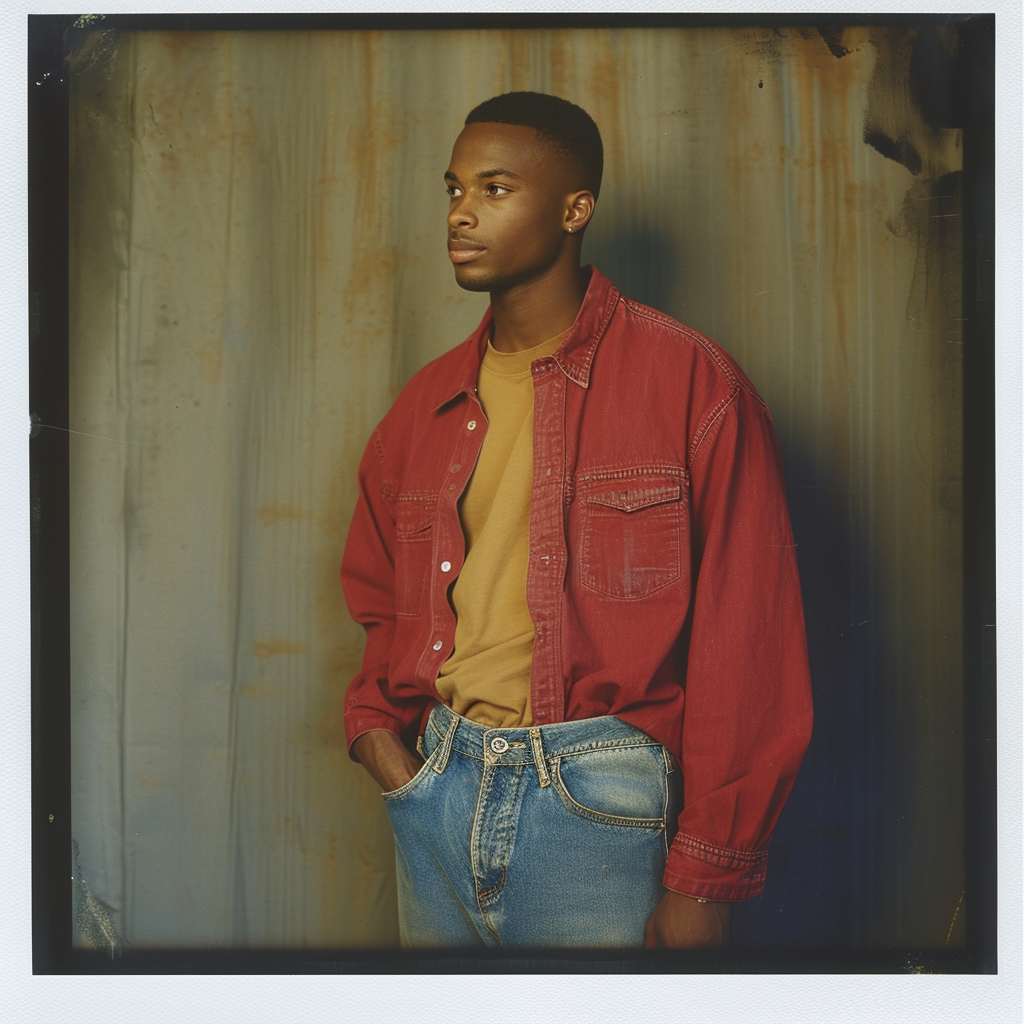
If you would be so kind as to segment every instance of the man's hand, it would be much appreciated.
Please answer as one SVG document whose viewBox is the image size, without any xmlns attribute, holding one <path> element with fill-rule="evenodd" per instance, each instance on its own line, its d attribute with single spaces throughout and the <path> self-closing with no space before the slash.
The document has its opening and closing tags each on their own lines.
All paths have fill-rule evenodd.
<svg viewBox="0 0 1024 1024">
<path fill-rule="evenodd" d="M 396 734 L 387 730 L 373 730 L 358 736 L 352 747 L 352 752 L 385 793 L 398 789 L 412 779 L 423 763 L 422 759 L 408 750 Z"/>
<path fill-rule="evenodd" d="M 729 938 L 730 904 L 726 902 L 703 902 L 671 890 L 667 890 L 646 925 L 645 947 L 699 948 L 704 947 L 722 947 Z"/>
</svg>

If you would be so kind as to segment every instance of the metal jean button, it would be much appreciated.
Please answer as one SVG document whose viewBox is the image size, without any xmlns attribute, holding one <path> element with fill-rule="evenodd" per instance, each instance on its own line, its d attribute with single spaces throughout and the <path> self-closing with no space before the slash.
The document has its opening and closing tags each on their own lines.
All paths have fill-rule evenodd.
<svg viewBox="0 0 1024 1024">
<path fill-rule="evenodd" d="M 490 747 L 493 752 L 497 754 L 501 754 L 505 752 L 509 749 L 509 743 L 504 737 L 498 736 L 491 739 L 490 743 Z"/>
</svg>

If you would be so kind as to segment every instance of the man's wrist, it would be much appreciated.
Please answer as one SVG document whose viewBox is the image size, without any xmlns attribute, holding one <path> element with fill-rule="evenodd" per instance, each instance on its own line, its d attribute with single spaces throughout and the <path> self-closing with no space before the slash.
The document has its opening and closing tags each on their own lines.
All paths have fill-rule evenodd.
<svg viewBox="0 0 1024 1024">
<path fill-rule="evenodd" d="M 728 943 L 730 931 L 731 904 L 723 901 L 712 901 L 666 889 L 665 894 L 647 923 L 644 945 L 680 948 L 719 947 Z"/>
<path fill-rule="evenodd" d="M 405 747 L 398 735 L 386 729 L 375 729 L 362 734 L 353 742 L 352 753 L 385 793 L 400 788 L 415 775 L 422 763 L 421 759 Z"/>
</svg>

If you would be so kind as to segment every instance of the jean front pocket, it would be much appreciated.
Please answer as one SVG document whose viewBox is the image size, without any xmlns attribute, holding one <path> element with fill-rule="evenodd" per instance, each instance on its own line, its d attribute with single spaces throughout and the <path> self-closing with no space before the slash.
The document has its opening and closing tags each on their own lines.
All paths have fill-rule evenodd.
<svg viewBox="0 0 1024 1024">
<path fill-rule="evenodd" d="M 679 479 L 646 475 L 605 481 L 599 488 L 583 495 L 583 526 L 580 559 L 580 578 L 584 586 L 611 597 L 628 600 L 642 599 L 677 581 L 681 572 L 681 537 L 683 522 L 683 488 Z"/>
<path fill-rule="evenodd" d="M 416 493 L 399 495 L 395 503 L 396 544 L 395 559 L 395 596 L 396 614 L 406 616 L 414 616 L 419 614 L 424 589 L 431 565 L 432 529 L 436 496 Z"/>
<path fill-rule="evenodd" d="M 440 755 L 441 745 L 437 744 L 426 756 L 424 762 L 413 777 L 396 790 L 386 791 L 382 794 L 385 804 L 390 805 L 408 795 L 421 784 L 430 772 Z"/>
<path fill-rule="evenodd" d="M 640 744 L 607 746 L 553 758 L 552 781 L 565 807 L 576 815 L 601 824 L 643 828 L 661 828 L 665 826 L 668 798 L 667 766 L 663 748 L 660 744 L 649 742 Z"/>
</svg>

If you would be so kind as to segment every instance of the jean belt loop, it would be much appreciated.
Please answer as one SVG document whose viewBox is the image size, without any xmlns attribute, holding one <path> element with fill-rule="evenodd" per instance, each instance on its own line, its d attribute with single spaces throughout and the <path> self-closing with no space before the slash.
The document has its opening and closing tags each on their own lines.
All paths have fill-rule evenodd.
<svg viewBox="0 0 1024 1024">
<path fill-rule="evenodd" d="M 442 774 L 447 766 L 459 721 L 458 717 L 453 713 L 449 725 L 441 744 L 441 751 L 432 769 L 438 774 Z"/>
<path fill-rule="evenodd" d="M 550 785 L 550 777 L 547 769 L 545 756 L 541 740 L 541 731 L 539 727 L 531 727 L 530 734 L 534 757 L 537 769 L 540 788 Z"/>
</svg>

